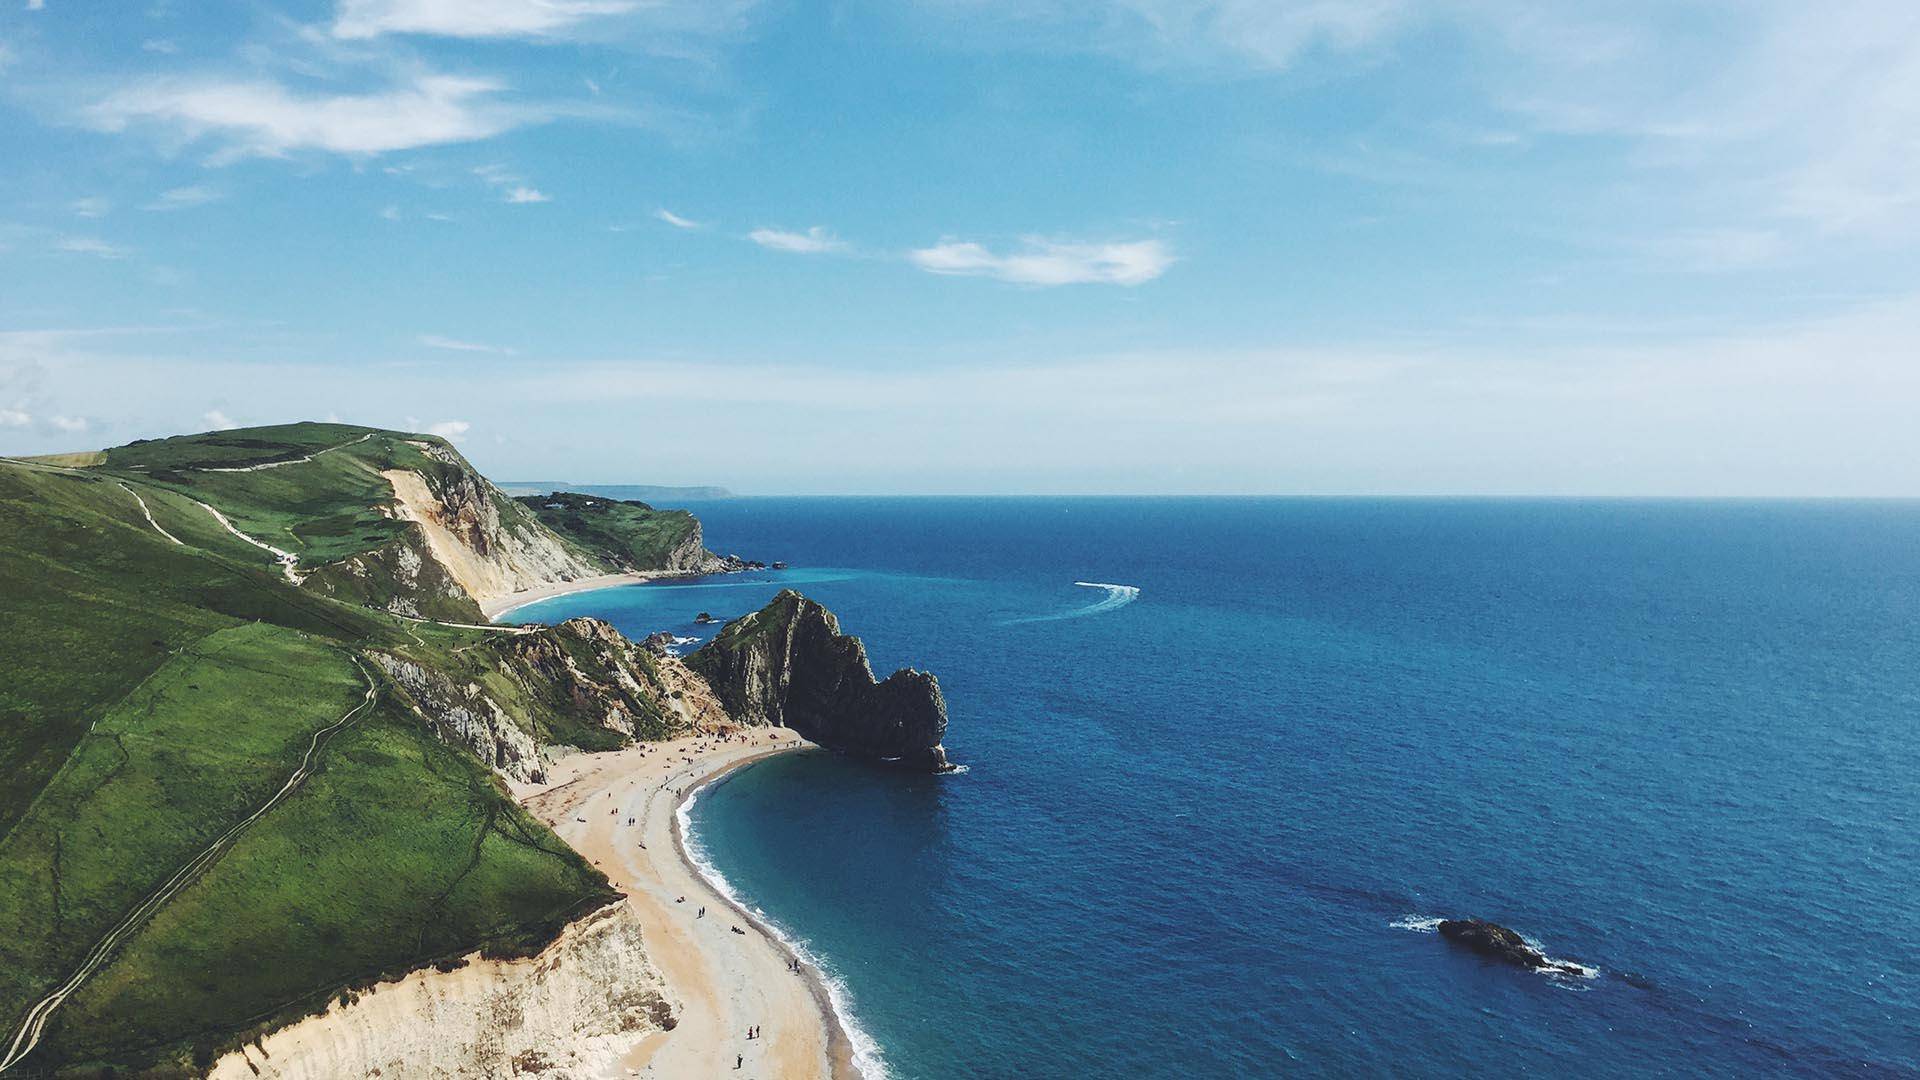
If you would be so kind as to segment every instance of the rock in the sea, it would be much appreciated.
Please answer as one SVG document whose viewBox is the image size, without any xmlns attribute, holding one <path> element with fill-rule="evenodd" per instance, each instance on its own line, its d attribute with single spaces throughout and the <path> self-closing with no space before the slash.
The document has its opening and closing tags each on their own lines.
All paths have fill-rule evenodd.
<svg viewBox="0 0 1920 1080">
<path fill-rule="evenodd" d="M 1444 938 L 1487 958 L 1528 970 L 1578 973 L 1581 968 L 1554 960 L 1529 944 L 1516 932 L 1503 926 L 1481 919 L 1446 919 L 1438 923 L 1437 932 Z"/>
<path fill-rule="evenodd" d="M 823 607 L 792 590 L 784 590 L 760 612 L 729 622 L 715 639 L 688 658 L 688 664 L 705 676 L 730 714 L 738 721 L 782 723 L 816 744 L 854 756 L 920 771 L 950 770 L 941 742 L 947 722 L 944 700 L 934 675 L 905 668 L 876 683 L 860 639 L 841 634 L 837 619 Z"/>
<path fill-rule="evenodd" d="M 717 621 L 710 613 L 703 611 L 696 615 L 694 622 L 700 625 L 706 625 L 711 624 Z"/>
</svg>

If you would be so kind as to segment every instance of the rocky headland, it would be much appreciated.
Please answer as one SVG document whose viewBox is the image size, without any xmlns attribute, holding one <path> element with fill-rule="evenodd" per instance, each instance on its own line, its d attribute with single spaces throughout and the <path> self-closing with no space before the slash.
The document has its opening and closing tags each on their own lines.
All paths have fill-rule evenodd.
<svg viewBox="0 0 1920 1080">
<path fill-rule="evenodd" d="M 842 634 L 836 616 L 794 590 L 783 590 L 763 610 L 728 623 L 714 640 L 687 658 L 688 666 L 704 677 L 730 715 L 743 723 L 784 725 L 816 744 L 858 758 L 928 773 L 951 770 L 942 743 L 947 724 L 946 704 L 934 675 L 906 668 L 876 682 L 860 639 Z"/>
</svg>

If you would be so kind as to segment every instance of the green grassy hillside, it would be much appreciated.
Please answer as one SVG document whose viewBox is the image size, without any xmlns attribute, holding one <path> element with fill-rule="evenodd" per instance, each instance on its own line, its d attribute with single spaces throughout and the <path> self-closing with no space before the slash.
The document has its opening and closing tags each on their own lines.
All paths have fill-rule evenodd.
<svg viewBox="0 0 1920 1080">
<path fill-rule="evenodd" d="M 515 500 L 532 511 L 545 526 L 603 559 L 628 570 L 692 569 L 685 563 L 690 549 L 694 558 L 700 556 L 700 525 L 696 518 L 685 510 L 658 510 L 642 502 L 613 500 L 585 494 L 556 491 L 546 495 L 521 496 Z"/>
<path fill-rule="evenodd" d="M 405 527 L 374 510 L 392 495 L 381 468 L 457 468 L 422 449 L 432 439 L 329 424 L 146 442 L 106 452 L 104 464 L 78 469 L 0 460 L 0 864 L 0 1048 L 28 1008 L 81 967 L 83 956 L 158 890 L 166 898 L 57 1011 L 26 1065 L 34 1070 L 96 1066 L 190 1070 L 193 1059 L 273 1018 L 300 1014 L 343 988 L 476 948 L 536 948 L 574 914 L 611 898 L 603 877 L 515 806 L 494 777 L 469 755 L 434 738 L 367 656 L 374 650 L 403 651 L 498 681 L 497 634 L 410 622 L 289 582 L 271 557 L 224 529 L 199 502 L 215 505 L 241 529 L 316 561 L 388 543 Z M 316 734 L 350 716 L 312 755 L 313 773 L 174 890 L 161 886 L 276 793 L 312 751 Z M 515 721 L 563 735 L 572 721 L 529 699 Z M 284 462 L 246 474 L 206 470 Z M 375 704 L 353 714 L 372 679 Z"/>
</svg>

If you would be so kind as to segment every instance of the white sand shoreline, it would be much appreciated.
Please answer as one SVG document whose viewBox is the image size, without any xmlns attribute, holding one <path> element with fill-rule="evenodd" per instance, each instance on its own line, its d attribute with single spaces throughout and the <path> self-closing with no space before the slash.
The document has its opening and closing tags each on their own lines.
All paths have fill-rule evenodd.
<svg viewBox="0 0 1920 1080">
<path fill-rule="evenodd" d="M 542 600 L 575 593 L 635 584 L 664 579 L 698 576 L 694 571 L 629 571 L 582 578 L 571 581 L 559 581 L 494 597 L 483 599 L 478 602 L 484 616 L 490 621 L 498 621 L 514 610 Z"/>
<path fill-rule="evenodd" d="M 687 797 L 735 769 L 806 744 L 786 729 L 745 728 L 730 736 L 700 735 L 602 753 L 569 755 L 553 763 L 547 785 L 510 785 L 521 802 L 610 877 L 640 921 L 649 959 L 664 979 L 678 1019 L 674 1031 L 648 1033 L 633 1046 L 615 1075 L 665 1077 L 736 1075 L 744 1079 L 818 1077 L 827 1080 L 859 1080 L 851 1043 L 824 979 L 773 930 L 713 887 L 685 847 L 678 814 Z M 749 1025 L 763 1029 L 759 1039 L 744 1038 Z M 801 959 L 798 974 L 787 965 Z"/>
</svg>

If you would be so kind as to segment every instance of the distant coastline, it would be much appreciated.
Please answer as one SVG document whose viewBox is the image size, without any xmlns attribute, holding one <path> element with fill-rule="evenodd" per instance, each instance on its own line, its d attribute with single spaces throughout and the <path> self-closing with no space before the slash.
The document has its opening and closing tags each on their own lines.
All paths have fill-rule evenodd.
<svg viewBox="0 0 1920 1080">
<path fill-rule="evenodd" d="M 581 493 L 614 500 L 636 500 L 652 504 L 672 504 L 682 501 L 698 501 L 736 497 L 734 492 L 722 486 L 678 486 L 627 484 L 579 484 L 561 481 L 535 480 L 502 482 L 495 485 L 510 495 L 546 495 L 556 491 Z"/>
</svg>

